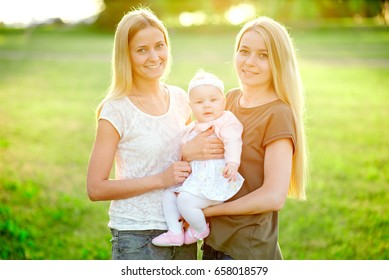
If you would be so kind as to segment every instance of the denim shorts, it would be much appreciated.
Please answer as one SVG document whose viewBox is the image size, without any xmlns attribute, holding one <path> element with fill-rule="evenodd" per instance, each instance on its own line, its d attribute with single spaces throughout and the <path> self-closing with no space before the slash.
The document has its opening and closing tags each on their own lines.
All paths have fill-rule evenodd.
<svg viewBox="0 0 389 280">
<path fill-rule="evenodd" d="M 196 260 L 197 254 L 197 245 L 196 243 L 188 245 L 169 247 L 159 247 L 152 244 L 151 240 L 155 237 L 167 231 L 164 230 L 158 230 L 120 231 L 111 229 L 112 239 L 111 238 L 112 250 L 112 259 L 115 260 Z"/>
</svg>

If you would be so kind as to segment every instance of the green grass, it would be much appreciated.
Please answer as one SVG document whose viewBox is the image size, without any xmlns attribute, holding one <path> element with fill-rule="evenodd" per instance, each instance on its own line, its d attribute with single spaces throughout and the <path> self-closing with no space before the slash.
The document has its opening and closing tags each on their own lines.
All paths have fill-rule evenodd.
<svg viewBox="0 0 389 280">
<path fill-rule="evenodd" d="M 110 259 L 110 235 L 107 227 L 109 202 L 90 202 L 86 196 L 85 178 L 88 161 L 94 138 L 95 128 L 94 109 L 105 93 L 110 81 L 110 59 L 113 36 L 84 30 L 47 30 L 0 31 L 0 259 Z M 389 49 L 389 28 L 333 28 L 297 29 L 293 34 L 299 53 L 302 74 L 306 90 L 307 106 L 307 129 L 311 166 L 307 202 L 288 200 L 280 215 L 280 243 L 285 259 L 389 259 L 389 129 Z M 228 88 L 238 85 L 232 68 L 232 50 L 237 29 L 211 31 L 171 29 L 173 67 L 167 81 L 185 88 L 196 69 L 202 67 L 220 76 Z"/>
</svg>

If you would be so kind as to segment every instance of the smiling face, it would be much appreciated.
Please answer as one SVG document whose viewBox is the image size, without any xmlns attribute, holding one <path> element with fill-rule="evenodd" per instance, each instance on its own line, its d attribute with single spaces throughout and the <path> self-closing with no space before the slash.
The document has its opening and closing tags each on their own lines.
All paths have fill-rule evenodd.
<svg viewBox="0 0 389 280">
<path fill-rule="evenodd" d="M 190 105 L 191 109 L 194 116 L 199 123 L 202 123 L 211 121 L 221 117 L 224 111 L 225 101 L 224 97 L 220 90 L 214 86 L 210 85 L 202 85 L 194 87 L 189 93 Z"/>
<path fill-rule="evenodd" d="M 148 27 L 139 31 L 138 31 L 129 43 L 130 51 L 130 55 L 133 79 L 159 79 L 163 75 L 166 68 L 168 57 L 168 48 L 163 33 L 158 29 L 154 27 Z"/>
<path fill-rule="evenodd" d="M 259 33 L 253 30 L 245 32 L 241 38 L 236 54 L 235 59 L 236 72 L 243 87 L 270 87 L 273 83 L 273 78 L 269 61 L 269 57 L 268 50 L 263 39 Z"/>
</svg>

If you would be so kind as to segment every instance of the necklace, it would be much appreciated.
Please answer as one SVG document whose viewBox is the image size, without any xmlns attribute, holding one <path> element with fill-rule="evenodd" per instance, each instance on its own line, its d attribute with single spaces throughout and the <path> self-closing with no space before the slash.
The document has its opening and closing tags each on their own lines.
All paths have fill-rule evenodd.
<svg viewBox="0 0 389 280">
<path fill-rule="evenodd" d="M 157 114 L 152 110 L 151 110 L 143 103 L 139 97 L 139 95 L 134 94 L 131 96 L 135 96 L 136 99 L 139 104 L 144 108 L 146 112 L 152 115 L 160 115 L 166 112 L 166 108 L 161 108 L 164 110 L 163 111 L 161 114 Z M 165 106 L 163 107 L 166 107 L 166 104 L 168 104 L 167 99 L 168 96 L 164 90 L 160 87 L 159 91 L 159 95 L 161 95 L 162 92 L 164 95 L 163 97 L 165 102 Z"/>
<path fill-rule="evenodd" d="M 156 113 L 154 113 L 146 107 L 140 99 L 139 99 L 138 95 L 134 95 L 136 98 L 138 102 L 149 114 L 153 115 Z"/>
</svg>

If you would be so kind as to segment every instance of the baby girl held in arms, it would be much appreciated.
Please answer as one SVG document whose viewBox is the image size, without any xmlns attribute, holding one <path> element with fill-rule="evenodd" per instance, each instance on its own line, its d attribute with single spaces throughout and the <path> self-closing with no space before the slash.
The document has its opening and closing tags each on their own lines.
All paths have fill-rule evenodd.
<svg viewBox="0 0 389 280">
<path fill-rule="evenodd" d="M 235 195 L 242 186 L 244 179 L 238 172 L 242 148 L 242 141 L 241 137 L 243 129 L 242 125 L 232 112 L 224 110 L 225 106 L 224 87 L 223 82 L 214 75 L 200 70 L 192 79 L 189 84 L 188 90 L 190 105 L 195 121 L 189 124 L 182 142 L 186 143 L 202 132 L 212 127 L 215 133 L 210 137 L 217 137 L 223 141 L 224 147 L 224 159 L 195 160 L 190 163 L 192 171 L 182 185 L 166 189 L 163 198 L 163 204 L 164 214 L 169 230 L 153 239 L 152 243 L 157 246 L 180 246 L 184 244 L 191 244 L 208 236 L 210 232 L 209 226 L 206 222 L 202 209 L 214 205 L 222 203 Z M 180 216 L 190 225 L 184 233 L 182 220 Z"/>
</svg>

